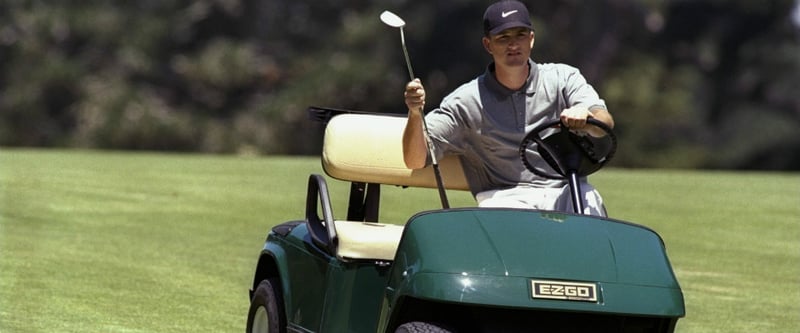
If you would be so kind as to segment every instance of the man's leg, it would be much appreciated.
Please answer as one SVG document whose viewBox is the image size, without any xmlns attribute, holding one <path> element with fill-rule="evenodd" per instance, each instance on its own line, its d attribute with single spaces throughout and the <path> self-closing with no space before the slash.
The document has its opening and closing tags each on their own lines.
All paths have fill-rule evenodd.
<svg viewBox="0 0 800 333">
<path fill-rule="evenodd" d="M 557 210 L 557 203 L 562 191 L 560 188 L 537 188 L 526 186 L 519 186 L 513 188 L 498 190 L 491 190 L 478 193 L 476 197 L 479 207 L 492 207 L 533 209 L 548 210 Z"/>
</svg>

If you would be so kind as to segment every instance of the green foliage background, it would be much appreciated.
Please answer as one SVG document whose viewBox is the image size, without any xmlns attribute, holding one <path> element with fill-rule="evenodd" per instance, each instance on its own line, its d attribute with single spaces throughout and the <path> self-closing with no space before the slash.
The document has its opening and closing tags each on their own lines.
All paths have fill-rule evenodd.
<svg viewBox="0 0 800 333">
<path fill-rule="evenodd" d="M 239 0 L 42 1 L 11 0 L 0 2 L 0 146 L 15 146 L 186 151 L 220 153 L 312 155 L 319 153 L 321 125 L 308 120 L 304 109 L 312 105 L 382 112 L 404 112 L 400 93 L 407 78 L 396 30 L 382 25 L 377 15 L 388 8 L 406 19 L 406 37 L 416 72 L 426 84 L 432 105 L 455 87 L 481 73 L 489 59 L 480 45 L 481 17 L 487 2 L 466 0 L 421 1 Z M 579 67 L 606 100 L 616 118 L 622 146 L 615 162 L 616 166 L 800 170 L 800 137 L 793 134 L 800 125 L 800 98 L 795 91 L 800 84 L 800 16 L 796 0 L 737 1 L 733 0 L 664 1 L 650 0 L 609 0 L 587 1 L 545 0 L 528 2 L 538 37 L 533 57 L 536 62 L 563 62 Z"/>
</svg>

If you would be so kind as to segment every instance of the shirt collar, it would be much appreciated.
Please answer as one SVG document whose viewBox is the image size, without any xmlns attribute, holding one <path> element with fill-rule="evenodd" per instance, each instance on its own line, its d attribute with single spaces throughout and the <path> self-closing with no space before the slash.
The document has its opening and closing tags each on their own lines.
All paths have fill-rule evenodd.
<svg viewBox="0 0 800 333">
<path fill-rule="evenodd" d="M 530 59 L 528 60 L 529 68 L 529 74 L 525 85 L 520 90 L 512 90 L 507 88 L 501 84 L 497 80 L 494 74 L 495 70 L 495 63 L 493 62 L 488 65 L 484 74 L 487 86 L 495 92 L 504 95 L 510 95 L 516 92 L 524 90 L 529 96 L 534 94 L 537 86 L 539 73 L 538 64 Z"/>
</svg>

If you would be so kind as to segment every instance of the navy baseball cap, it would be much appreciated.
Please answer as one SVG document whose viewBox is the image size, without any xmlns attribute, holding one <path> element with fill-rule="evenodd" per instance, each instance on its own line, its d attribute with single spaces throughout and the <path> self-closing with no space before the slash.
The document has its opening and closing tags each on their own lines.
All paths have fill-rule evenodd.
<svg viewBox="0 0 800 333">
<path fill-rule="evenodd" d="M 503 0 L 490 5 L 486 10 L 483 18 L 484 28 L 484 32 L 486 36 L 494 35 L 504 30 L 511 28 L 524 27 L 533 30 L 528 10 L 524 4 L 515 0 Z"/>
</svg>

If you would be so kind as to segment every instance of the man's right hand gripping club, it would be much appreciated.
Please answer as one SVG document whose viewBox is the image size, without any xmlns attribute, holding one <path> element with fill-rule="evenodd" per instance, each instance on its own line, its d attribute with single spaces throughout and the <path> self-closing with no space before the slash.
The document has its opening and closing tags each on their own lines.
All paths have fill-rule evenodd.
<svg viewBox="0 0 800 333">
<path fill-rule="evenodd" d="M 404 95 L 406 104 L 409 110 L 409 113 L 415 112 L 421 112 L 424 107 L 425 101 L 425 91 L 420 79 L 417 78 L 407 83 Z"/>
<path fill-rule="evenodd" d="M 403 134 L 403 144 L 404 162 L 409 169 L 419 169 L 425 167 L 427 158 L 427 144 L 422 123 L 424 115 L 423 111 L 425 104 L 425 91 L 420 79 L 414 79 L 407 84 L 405 89 L 404 96 L 405 102 L 408 109 L 408 121 Z"/>
</svg>

